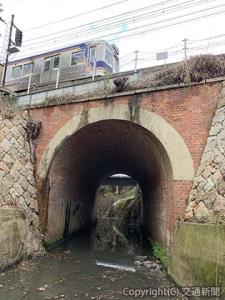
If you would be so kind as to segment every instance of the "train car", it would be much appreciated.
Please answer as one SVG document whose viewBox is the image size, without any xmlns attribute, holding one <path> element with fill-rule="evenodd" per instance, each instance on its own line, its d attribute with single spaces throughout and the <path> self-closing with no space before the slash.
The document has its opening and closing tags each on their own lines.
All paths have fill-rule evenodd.
<svg viewBox="0 0 225 300">
<path fill-rule="evenodd" d="M 17 60 L 9 62 L 6 77 L 6 86 L 16 92 L 27 90 L 31 86 L 43 86 L 52 84 L 57 81 L 58 83 L 81 79 L 96 76 L 103 76 L 107 74 L 115 73 L 119 71 L 119 52 L 116 45 L 111 45 L 102 39 L 98 41 L 92 41 L 62 48 L 52 51 Z"/>
</svg>

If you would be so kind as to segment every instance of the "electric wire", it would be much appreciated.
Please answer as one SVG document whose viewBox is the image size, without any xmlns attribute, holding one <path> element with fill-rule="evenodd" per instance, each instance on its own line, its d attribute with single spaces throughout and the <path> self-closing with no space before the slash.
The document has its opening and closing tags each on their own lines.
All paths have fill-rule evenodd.
<svg viewBox="0 0 225 300">
<path fill-rule="evenodd" d="M 225 11 L 221 11 L 205 15 L 174 23 L 169 24 L 162 26 L 154 28 L 151 28 L 144 31 L 139 31 L 137 30 L 141 29 L 162 23 L 169 22 L 174 19 L 178 19 L 189 16 L 190 15 L 197 14 L 211 10 L 220 8 L 224 6 L 225 6 L 225 5 L 219 5 L 212 7 L 201 10 L 173 18 L 170 18 L 165 20 L 161 20 L 157 22 L 153 23 L 151 23 L 125 30 L 124 32 L 119 31 L 115 32 L 109 33 L 105 35 L 97 37 L 97 39 L 104 38 L 116 35 L 120 35 L 113 38 L 114 41 L 116 37 L 116 39 L 119 40 L 127 38 L 132 38 L 136 36 L 142 35 L 150 32 L 167 28 L 173 26 L 183 24 L 190 21 L 199 20 L 203 18 L 209 17 L 217 15 L 223 14 Z M 187 1 L 179 4 L 180 5 L 187 4 L 188 2 L 192 2 L 193 4 L 193 1 Z M 134 30 L 138 31 L 131 34 L 126 34 Z M 63 38 L 63 41 L 70 40 L 66 35 L 64 40 Z M 35 45 L 40 45 L 40 43 L 32 43 L 33 47 Z M 164 1 L 160 3 L 163 5 L 169 1 Z M 196 3 L 201 3 L 204 1 L 199 1 Z M 207 4 L 212 1 L 214 0 L 210 1 L 207 1 Z M 145 18 L 148 14 L 144 14 Z M 90 35 L 94 33 L 90 31 Z M 101 28 L 99 25 L 99 30 L 101 30 Z M 190 42 L 194 44 L 195 41 Z M 104 20 L 98 20 L 102 22 Z M 120 23 L 123 20 L 119 20 Z M 85 24 L 81 25 L 85 27 Z M 45 40 L 45 46 L 47 45 Z M 25 49 L 27 47 L 25 47 L 21 49 Z M 169 3 L 174 2 L 173 0 Z M 108 25 L 112 25 L 112 23 Z M 207 39 L 203 39 L 201 40 L 205 40 Z M 109 18 L 111 19 L 114 17 Z M 140 8 L 143 9 L 145 8 Z M 133 12 L 135 11 L 130 11 Z M 49 42 L 52 40 L 48 41 Z"/>
<path fill-rule="evenodd" d="M 178 25 L 183 24 L 187 22 L 194 21 L 205 18 L 210 17 L 221 14 L 224 14 L 225 12 L 225 11 L 219 11 L 221 12 L 213 13 L 206 15 L 182 21 L 166 25 L 167 26 L 163 26 L 155 28 L 148 30 L 150 29 L 136 33 L 130 35 L 130 34 L 119 37 L 116 38 L 118 39 L 131 38 L 131 37 L 133 38 L 134 36 L 146 34 L 146 33 L 155 31 Z M 98 39 L 106 37 L 107 36 L 103 36 L 96 38 Z M 110 41 L 111 40 L 107 41 L 110 42 Z"/>
<path fill-rule="evenodd" d="M 97 8 L 80 13 L 75 15 L 58 20 L 51 22 L 47 23 L 34 27 L 33 27 L 29 29 L 25 29 L 24 32 L 27 32 L 35 30 L 52 25 L 59 24 L 59 23 L 67 21 L 72 19 L 75 18 L 89 14 L 96 12 L 100 10 L 103 10 L 110 7 L 121 4 L 128 1 L 129 0 L 123 0 L 113 3 Z"/>
<path fill-rule="evenodd" d="M 87 34 L 93 34 L 93 30 L 89 28 L 84 28 L 93 24 L 95 24 L 94 30 L 95 34 L 98 30 L 103 29 L 107 29 L 106 25 L 112 25 L 116 27 L 122 24 L 121 23 L 126 25 L 126 21 L 134 21 L 133 16 L 129 19 L 123 19 L 115 22 L 115 17 L 110 17 L 104 19 L 91 22 L 70 28 L 69 30 L 72 30 L 76 29 L 79 31 L 71 33 L 70 35 L 56 36 L 54 38 L 45 40 L 35 43 L 35 44 L 44 43 L 54 40 L 57 38 L 68 38 L 68 36 L 74 37 L 75 36 L 82 33 L 82 35 L 85 31 L 87 36 Z M 56 34 L 68 32 L 68 28 L 54 33 L 51 33 L 32 38 L 25 41 L 24 46 L 24 47 L 29 46 L 33 44 L 34 45 L 34 41 L 32 44 L 26 44 L 27 42 L 36 40 L 41 39 L 45 37 L 51 37 Z M 145 12 L 144 14 L 146 19 L 147 18 L 154 16 L 158 16 L 161 12 L 162 13 L 160 9 L 153 11 L 152 10 L 148 16 Z M 205 3 L 203 0 L 199 1 L 195 4 L 194 5 L 193 0 L 189 0 L 182 3 L 182 4 L 189 3 L 190 8 L 200 4 Z M 189 15 L 217 8 L 224 6 L 224 4 L 208 8 L 204 10 L 201 10 L 197 12 L 191 12 Z M 114 20 L 114 22 L 107 24 L 104 23 L 100 26 L 95 25 L 107 21 L 111 21 L 109 20 Z M 123 16 L 127 14 L 128 13 L 124 13 L 117 16 L 116 17 Z M 177 6 L 171 6 L 175 9 L 175 13 L 177 10 Z M 216 0 L 209 0 L 209 2 L 213 2 Z M 182 16 L 178 16 L 177 18 L 183 17 L 184 15 Z M 160 21 L 158 22 L 163 22 L 164 20 Z M 84 29 L 83 31 L 81 30 L 83 27 Z M 144 26 L 150 26 L 148 25 L 150 24 L 146 25 Z M 139 27 L 134 28 L 135 29 Z M 115 33 L 116 34 L 119 32 Z"/>
</svg>

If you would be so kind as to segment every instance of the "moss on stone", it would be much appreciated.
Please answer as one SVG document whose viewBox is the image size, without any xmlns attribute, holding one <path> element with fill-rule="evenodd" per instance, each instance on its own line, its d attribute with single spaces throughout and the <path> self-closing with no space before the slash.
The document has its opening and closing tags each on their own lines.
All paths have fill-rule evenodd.
<svg viewBox="0 0 225 300">
<path fill-rule="evenodd" d="M 217 286 L 225 287 L 225 262 L 224 258 L 225 252 L 225 225 L 223 224 L 218 225 L 208 224 L 180 223 L 177 228 L 173 244 L 171 255 L 169 272 L 176 281 L 179 284 L 183 286 Z"/>
</svg>

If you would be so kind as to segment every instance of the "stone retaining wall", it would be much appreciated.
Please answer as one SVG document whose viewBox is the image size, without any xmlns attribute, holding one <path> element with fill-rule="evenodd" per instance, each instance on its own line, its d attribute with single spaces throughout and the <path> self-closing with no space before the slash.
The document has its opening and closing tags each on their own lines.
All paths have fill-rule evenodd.
<svg viewBox="0 0 225 300">
<path fill-rule="evenodd" d="M 13 225 L 20 227 L 15 219 L 18 219 L 18 213 L 14 216 L 15 209 L 19 209 L 23 212 L 26 225 L 24 223 L 26 234 L 26 238 L 23 242 L 23 250 L 25 255 L 31 255 L 42 250 L 41 236 L 39 230 L 39 218 L 36 185 L 34 177 L 34 167 L 31 161 L 31 154 L 29 142 L 27 138 L 26 125 L 28 117 L 19 113 L 9 118 L 4 118 L 0 113 L 0 207 L 1 211 L 0 216 L 0 220 L 1 232 L 5 227 L 2 217 L 1 216 L 4 216 L 4 212 L 7 212 L 7 227 L 14 232 Z M 0 265 L 5 262 L 7 255 L 3 257 L 1 253 L 4 249 L 0 249 Z M 6 245 L 3 247 L 10 247 L 7 243 L 8 239 L 5 240 Z M 11 256 L 8 256 L 9 260 L 11 260 Z M 1 210 L 6 208 L 8 210 Z M 9 211 L 11 207 L 12 212 Z M 22 213 L 19 213 L 20 217 Z M 16 234 L 16 231 L 12 234 Z"/>
<path fill-rule="evenodd" d="M 223 83 L 223 88 L 219 97 L 218 105 L 213 119 L 211 128 L 205 149 L 202 158 L 200 166 L 197 172 L 189 199 L 189 203 L 185 215 L 185 220 L 195 219 L 198 221 L 205 222 L 209 221 L 214 222 L 220 221 L 225 218 L 225 83 Z"/>
</svg>

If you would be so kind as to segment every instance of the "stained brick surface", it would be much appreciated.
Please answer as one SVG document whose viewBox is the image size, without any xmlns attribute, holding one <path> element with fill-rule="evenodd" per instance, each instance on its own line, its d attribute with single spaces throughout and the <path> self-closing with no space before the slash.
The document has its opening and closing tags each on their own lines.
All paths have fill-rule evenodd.
<svg viewBox="0 0 225 300">
<path fill-rule="evenodd" d="M 207 139 L 218 100 L 218 96 L 221 90 L 221 85 L 217 82 L 201 85 L 196 85 L 189 87 L 184 87 L 144 93 L 144 92 L 137 95 L 130 95 L 114 97 L 111 99 L 102 99 L 83 102 L 79 102 L 57 106 L 42 107 L 30 109 L 31 118 L 42 120 L 42 128 L 38 140 L 36 152 L 38 165 L 43 154 L 50 141 L 58 131 L 61 128 L 77 113 L 92 108 L 100 107 L 105 105 L 107 100 L 115 105 L 120 104 L 132 104 L 155 113 L 161 116 L 175 128 L 183 138 L 192 156 L 195 172 L 200 164 L 201 158 Z M 163 201 L 160 203 L 151 204 L 160 211 L 162 204 L 166 212 L 167 224 L 165 230 L 172 234 L 177 220 L 182 217 L 186 209 L 188 196 L 192 185 L 192 181 L 175 181 L 162 185 L 163 189 L 161 192 Z"/>
</svg>

